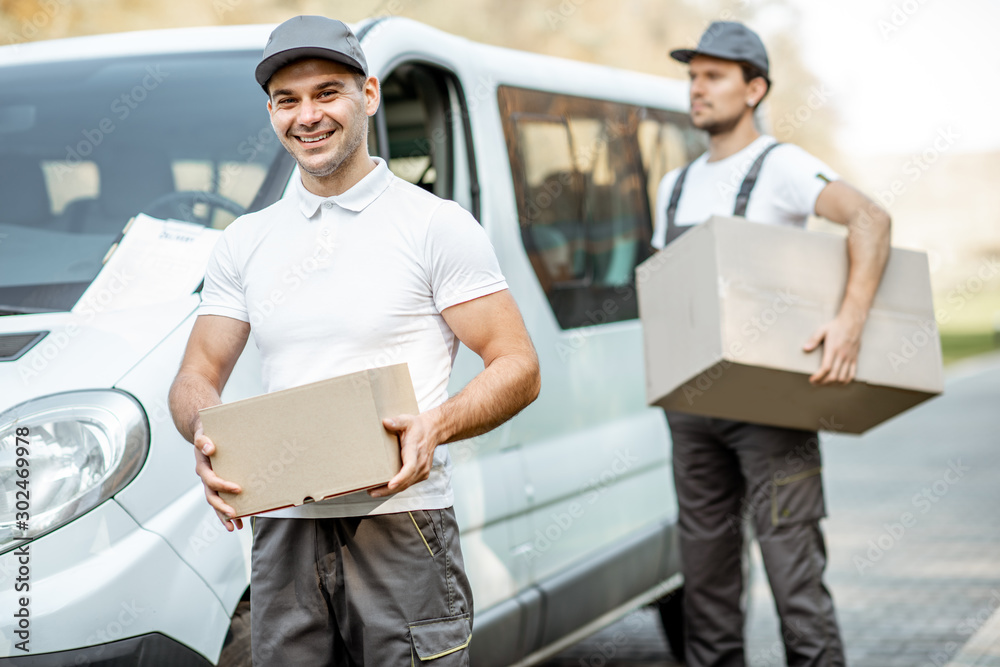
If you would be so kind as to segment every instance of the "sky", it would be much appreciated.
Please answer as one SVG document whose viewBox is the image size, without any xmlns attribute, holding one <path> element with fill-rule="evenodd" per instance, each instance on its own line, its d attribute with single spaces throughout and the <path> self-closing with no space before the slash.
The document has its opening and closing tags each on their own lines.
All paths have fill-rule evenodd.
<svg viewBox="0 0 1000 667">
<path fill-rule="evenodd" d="M 785 12 L 761 10 L 755 23 L 766 41 L 769 31 L 798 30 L 805 64 L 829 87 L 830 99 L 842 120 L 838 141 L 844 151 L 853 155 L 918 152 L 946 135 L 958 152 L 1000 151 L 1000 122 L 997 114 L 1000 98 L 1000 0 L 792 0 L 802 14 L 796 21 Z"/>
</svg>

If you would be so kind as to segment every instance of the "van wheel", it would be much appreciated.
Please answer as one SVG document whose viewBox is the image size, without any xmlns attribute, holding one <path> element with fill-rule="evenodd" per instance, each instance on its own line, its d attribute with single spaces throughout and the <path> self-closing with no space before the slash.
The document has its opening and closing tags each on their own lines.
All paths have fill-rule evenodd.
<svg viewBox="0 0 1000 667">
<path fill-rule="evenodd" d="M 683 609 L 684 588 L 680 587 L 657 601 L 656 605 L 658 609 L 662 626 L 671 652 L 676 661 L 683 663 L 685 658 L 684 616 Z"/>
<path fill-rule="evenodd" d="M 251 667 L 250 600 L 241 600 L 235 609 L 227 636 L 218 663 L 218 667 Z"/>
</svg>

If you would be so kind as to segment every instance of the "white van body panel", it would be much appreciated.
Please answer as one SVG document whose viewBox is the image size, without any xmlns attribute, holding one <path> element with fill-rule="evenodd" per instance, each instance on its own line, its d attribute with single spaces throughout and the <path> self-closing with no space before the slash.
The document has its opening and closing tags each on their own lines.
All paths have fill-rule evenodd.
<svg viewBox="0 0 1000 667">
<path fill-rule="evenodd" d="M 0 364 L 0 411 L 37 397 L 74 390 L 111 387 L 138 361 L 166 337 L 197 306 L 198 298 L 191 296 L 180 301 L 125 311 L 50 313 L 43 313 L 0 318 L 0 334 L 36 331 L 50 331 L 48 335 L 17 360 Z"/>
<path fill-rule="evenodd" d="M 155 631 L 180 639 L 204 655 L 217 655 L 229 624 L 229 611 L 224 609 L 208 586 L 156 535 L 138 526 L 116 502 L 108 501 L 74 521 L 30 543 L 31 654 L 37 654 L 91 646 Z M 0 555 L 0 605 L 11 611 L 17 607 L 13 582 L 19 566 L 15 550 Z M 0 636 L 0 654 L 22 655 L 5 644 L 14 637 L 8 627 Z M 190 614 L 163 614 L 161 609 L 192 609 Z"/>
</svg>

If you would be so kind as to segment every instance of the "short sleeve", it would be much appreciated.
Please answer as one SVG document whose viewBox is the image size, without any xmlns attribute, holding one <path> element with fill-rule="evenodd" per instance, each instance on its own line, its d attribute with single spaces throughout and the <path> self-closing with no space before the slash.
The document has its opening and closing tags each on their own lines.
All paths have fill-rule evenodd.
<svg viewBox="0 0 1000 667">
<path fill-rule="evenodd" d="M 425 259 L 429 268 L 431 286 L 435 305 L 439 312 L 449 307 L 506 289 L 507 283 L 502 273 L 494 250 L 485 232 L 479 224 L 465 209 L 453 202 L 445 202 L 433 212 L 429 226 L 425 249 Z"/>
<path fill-rule="evenodd" d="M 666 239 L 667 233 L 666 210 L 672 190 L 678 176 L 680 169 L 674 169 L 666 174 L 661 180 L 657 190 L 656 203 L 653 216 L 654 220 L 653 233 L 651 244 L 654 248 L 661 249 L 666 245 Z"/>
<path fill-rule="evenodd" d="M 792 214 L 804 216 L 814 215 L 816 201 L 821 191 L 831 182 L 840 179 L 839 175 L 822 161 L 795 145 L 785 144 L 775 150 L 773 157 L 781 157 L 777 162 L 781 172 L 782 196 Z"/>
<path fill-rule="evenodd" d="M 207 268 L 202 293 L 202 302 L 197 312 L 198 315 L 220 315 L 247 322 L 249 318 L 239 270 L 231 249 L 229 235 L 224 232 L 211 254 Z"/>
</svg>

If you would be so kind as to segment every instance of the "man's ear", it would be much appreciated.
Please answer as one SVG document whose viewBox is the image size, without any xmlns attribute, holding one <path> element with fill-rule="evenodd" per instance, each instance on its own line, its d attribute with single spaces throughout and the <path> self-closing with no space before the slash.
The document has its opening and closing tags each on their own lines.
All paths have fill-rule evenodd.
<svg viewBox="0 0 1000 667">
<path fill-rule="evenodd" d="M 367 116 L 373 116 L 377 111 L 380 105 L 380 82 L 375 76 L 369 76 L 365 82 L 364 89 L 366 112 Z"/>
<path fill-rule="evenodd" d="M 273 114 L 273 110 L 272 103 L 270 97 L 268 97 L 267 104 L 267 109 L 269 114 Z"/>
<path fill-rule="evenodd" d="M 753 105 L 747 105 L 755 107 L 761 102 L 767 91 L 768 85 L 765 79 L 760 76 L 755 77 L 747 84 L 748 88 L 748 97 L 753 100 Z"/>
</svg>

